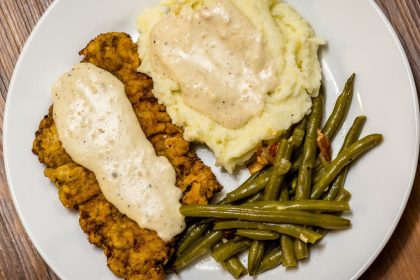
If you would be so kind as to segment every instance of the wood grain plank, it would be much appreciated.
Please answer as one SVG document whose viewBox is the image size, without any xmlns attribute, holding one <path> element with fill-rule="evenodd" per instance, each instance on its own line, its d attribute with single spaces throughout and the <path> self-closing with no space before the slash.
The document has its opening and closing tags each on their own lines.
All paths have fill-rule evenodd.
<svg viewBox="0 0 420 280">
<path fill-rule="evenodd" d="M 30 279 L 35 279 L 39 280 L 48 279 L 54 280 L 59 279 L 43 260 L 31 243 L 21 224 L 13 205 L 7 185 L 4 168 L 3 164 L 0 164 L 0 279 L 9 279 L 13 280 Z M 33 27 L 46 9 L 53 1 L 51 0 L 43 1 L 31 0 L 27 1 L 21 0 L 16 1 L 12 0 L 0 0 L 0 44 L 1 48 L 0 57 L 0 90 L 1 94 L 0 99 L 0 103 L 1 119 L 0 126 L 2 126 L 4 104 L 7 91 L 15 63 L 22 48 Z M 1 158 L 3 158 L 3 148 L 1 145 Z"/>
<path fill-rule="evenodd" d="M 420 82 L 418 77 L 420 77 L 420 11 L 420 1 L 416 0 L 410 1 L 405 0 L 401 1 L 387 0 L 379 0 L 380 6 L 385 13 L 395 29 L 401 41 L 410 63 L 413 74 L 416 79 L 417 88 L 417 92 L 420 92 Z"/>
<path fill-rule="evenodd" d="M 0 279 L 50 279 L 54 280 L 58 278 L 45 263 L 31 244 L 19 220 L 13 205 L 7 186 L 3 164 L 1 162 L 0 167 Z M 418 279 L 420 272 L 420 266 L 418 262 L 420 255 L 420 168 L 418 168 L 413 190 L 402 218 L 393 236 L 377 259 L 361 278 L 370 280 L 383 279 Z M 4 104 L 12 73 L 19 54 L 30 32 L 43 13 L 54 0 L 0 0 L 0 132 L 2 124 Z M 377 0 L 376 1 L 395 28 L 409 59 L 419 92 L 420 80 L 420 0 Z M 0 157 L 3 158 L 3 147 L 0 145 Z"/>
</svg>

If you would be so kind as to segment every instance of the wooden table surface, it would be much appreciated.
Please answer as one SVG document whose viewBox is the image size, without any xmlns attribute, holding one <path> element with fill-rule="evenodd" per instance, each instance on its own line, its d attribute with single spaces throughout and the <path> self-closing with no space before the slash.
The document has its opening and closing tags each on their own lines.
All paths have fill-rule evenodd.
<svg viewBox="0 0 420 280">
<path fill-rule="evenodd" d="M 2 159 L 0 165 L 0 279 L 59 279 L 43 260 L 32 245 L 25 232 L 16 213 L 7 185 L 4 168 Z M 405 211 L 391 239 L 376 260 L 361 278 L 366 279 L 420 279 L 420 169 L 418 165 L 413 189 Z M 3 112 L 7 91 L 15 64 L 22 47 L 35 24 L 43 13 L 53 0 L 0 0 L 0 93 L 0 127 L 3 121 Z M 417 86 L 417 90 L 420 94 L 420 0 L 376 0 L 398 33 L 409 59 Z M 1 146 L 0 155 L 3 159 L 3 150 Z"/>
</svg>

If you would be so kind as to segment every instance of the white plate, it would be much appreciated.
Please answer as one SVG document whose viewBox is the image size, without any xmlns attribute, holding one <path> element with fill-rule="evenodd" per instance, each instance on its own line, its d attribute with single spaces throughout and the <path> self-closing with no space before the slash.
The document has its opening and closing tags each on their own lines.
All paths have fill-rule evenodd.
<svg viewBox="0 0 420 280">
<path fill-rule="evenodd" d="M 385 142 L 354 165 L 347 180 L 347 187 L 352 193 L 351 208 L 352 229 L 331 234 L 311 251 L 311 259 L 300 264 L 299 269 L 287 270 L 282 267 L 264 274 L 258 279 L 346 279 L 357 278 L 372 263 L 391 235 L 404 209 L 412 184 L 416 168 L 419 141 L 418 120 L 418 101 L 411 72 L 400 43 L 390 25 L 373 1 L 359 0 L 289 0 L 291 4 L 312 24 L 318 35 L 328 39 L 328 47 L 322 51 L 322 62 L 327 91 L 327 107 L 329 111 L 339 89 L 352 72 L 357 72 L 356 95 L 348 119 L 339 135 L 335 151 L 351 121 L 358 113 L 369 116 L 363 134 L 375 132 L 383 133 Z M 76 54 L 97 34 L 110 31 L 124 31 L 136 37 L 134 22 L 138 13 L 147 6 L 155 5 L 159 1 L 123 0 L 56 0 L 39 22 L 23 50 L 15 70 L 8 94 L 4 122 L 4 158 L 9 185 L 18 212 L 24 226 L 37 249 L 52 268 L 63 279 L 115 279 L 108 268 L 102 251 L 89 244 L 78 224 L 78 215 L 64 208 L 58 200 L 56 188 L 43 176 L 43 167 L 31 152 L 31 145 L 39 122 L 51 103 L 49 91 L 54 80 L 81 58 Z M 204 260 L 174 279 L 232 279 L 212 262 Z M 222 184 L 227 188 L 236 184 L 235 179 L 215 169 Z M 206 150 L 200 149 L 199 153 L 209 163 L 213 160 Z"/>
</svg>

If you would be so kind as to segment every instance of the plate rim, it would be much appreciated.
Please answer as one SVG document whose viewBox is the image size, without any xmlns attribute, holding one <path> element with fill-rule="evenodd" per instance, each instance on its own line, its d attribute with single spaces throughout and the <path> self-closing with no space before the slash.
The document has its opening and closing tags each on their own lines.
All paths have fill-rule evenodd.
<svg viewBox="0 0 420 280">
<path fill-rule="evenodd" d="M 353 277 L 352 279 L 358 279 L 371 265 L 376 259 L 388 243 L 396 228 L 404 212 L 413 187 L 414 181 L 416 175 L 419 156 L 420 135 L 419 132 L 419 103 L 417 90 L 412 70 L 405 51 L 395 29 L 383 11 L 374 0 L 369 0 L 370 3 L 374 8 L 390 33 L 398 48 L 398 50 L 403 60 L 408 77 L 414 101 L 415 127 L 415 144 L 414 158 L 415 160 L 411 170 L 410 181 L 410 186 L 405 193 L 404 198 L 399 207 L 399 212 L 396 216 L 391 226 L 376 250 L 371 256 Z"/>
<path fill-rule="evenodd" d="M 419 158 L 420 132 L 419 124 L 420 120 L 419 111 L 419 101 L 414 76 L 405 51 L 395 29 L 382 10 L 374 0 L 368 0 L 380 17 L 386 28 L 390 33 L 394 42 L 395 42 L 404 65 L 411 89 L 410 93 L 413 97 L 414 105 L 415 140 L 414 155 L 414 161 L 411 166 L 410 185 L 407 189 L 402 200 L 397 214 L 391 224 L 387 232 L 377 248 L 371 255 L 371 256 L 359 269 L 356 274 L 353 275 L 351 279 L 358 279 L 371 265 L 382 251 L 393 234 L 404 212 L 413 187 L 414 180 L 416 175 L 418 158 Z M 17 213 L 23 227 L 31 242 L 41 257 L 60 279 L 66 279 L 56 267 L 51 264 L 44 251 L 33 236 L 22 214 L 17 202 L 14 190 L 11 183 L 10 174 L 8 163 L 8 145 L 6 140 L 9 128 L 8 125 L 10 100 L 10 94 L 15 86 L 16 74 L 20 69 L 27 50 L 30 46 L 33 38 L 42 24 L 57 4 L 64 0 L 55 0 L 45 11 L 33 28 L 22 49 L 16 62 L 7 92 L 5 103 L 3 123 L 3 137 L 2 141 L 3 149 L 3 160 L 7 184 L 12 198 L 14 208 Z"/>
<path fill-rule="evenodd" d="M 3 136 L 2 140 L 3 154 L 3 160 L 8 188 L 12 198 L 14 208 L 18 215 L 20 221 L 30 241 L 35 248 L 42 259 L 55 274 L 61 279 L 65 279 L 61 272 L 54 266 L 52 264 L 44 251 L 33 236 L 31 231 L 30 231 L 25 219 L 22 214 L 17 202 L 14 190 L 11 183 L 10 174 L 8 163 L 8 145 L 6 140 L 9 128 L 8 127 L 10 96 L 9 92 L 13 91 L 15 83 L 16 75 L 20 68 L 25 55 L 37 31 L 54 8 L 61 0 L 54 0 L 41 16 L 30 33 L 20 53 L 13 71 L 12 77 L 8 88 L 3 115 Z"/>
</svg>

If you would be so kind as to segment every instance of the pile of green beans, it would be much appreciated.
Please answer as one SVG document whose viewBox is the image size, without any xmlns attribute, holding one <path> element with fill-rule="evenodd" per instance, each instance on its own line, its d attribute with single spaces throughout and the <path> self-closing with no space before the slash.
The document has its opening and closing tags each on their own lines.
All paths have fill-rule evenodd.
<svg viewBox="0 0 420 280">
<path fill-rule="evenodd" d="M 379 134 L 371 134 L 359 139 L 366 117 L 362 116 L 357 117 L 348 131 L 337 156 L 330 161 L 325 160 L 320 154 L 316 139 L 321 131 L 329 142 L 337 135 L 349 109 L 353 95 L 355 74 L 347 80 L 342 93 L 338 97 L 332 112 L 323 127 L 321 123 L 323 112 L 323 93 L 312 99 L 313 104 L 311 113 L 278 140 L 276 155 L 273 164 L 252 175 L 236 189 L 226 194 L 225 198 L 216 204 L 204 205 L 185 205 L 180 208 L 181 213 L 192 221 L 175 248 L 174 259 L 169 263 L 170 269 L 178 271 L 210 251 L 212 257 L 220 264 L 236 279 L 248 274 L 255 275 L 279 266 L 296 267 L 300 260 L 309 257 L 309 247 L 321 241 L 329 231 L 346 229 L 350 227 L 350 220 L 341 217 L 341 212 L 350 211 L 349 201 L 352 194 L 344 187 L 346 177 L 352 162 L 369 150 L 381 143 L 384 138 Z M 240 260 L 239 254 L 248 250 L 248 268 L 244 266 Z"/>
</svg>

